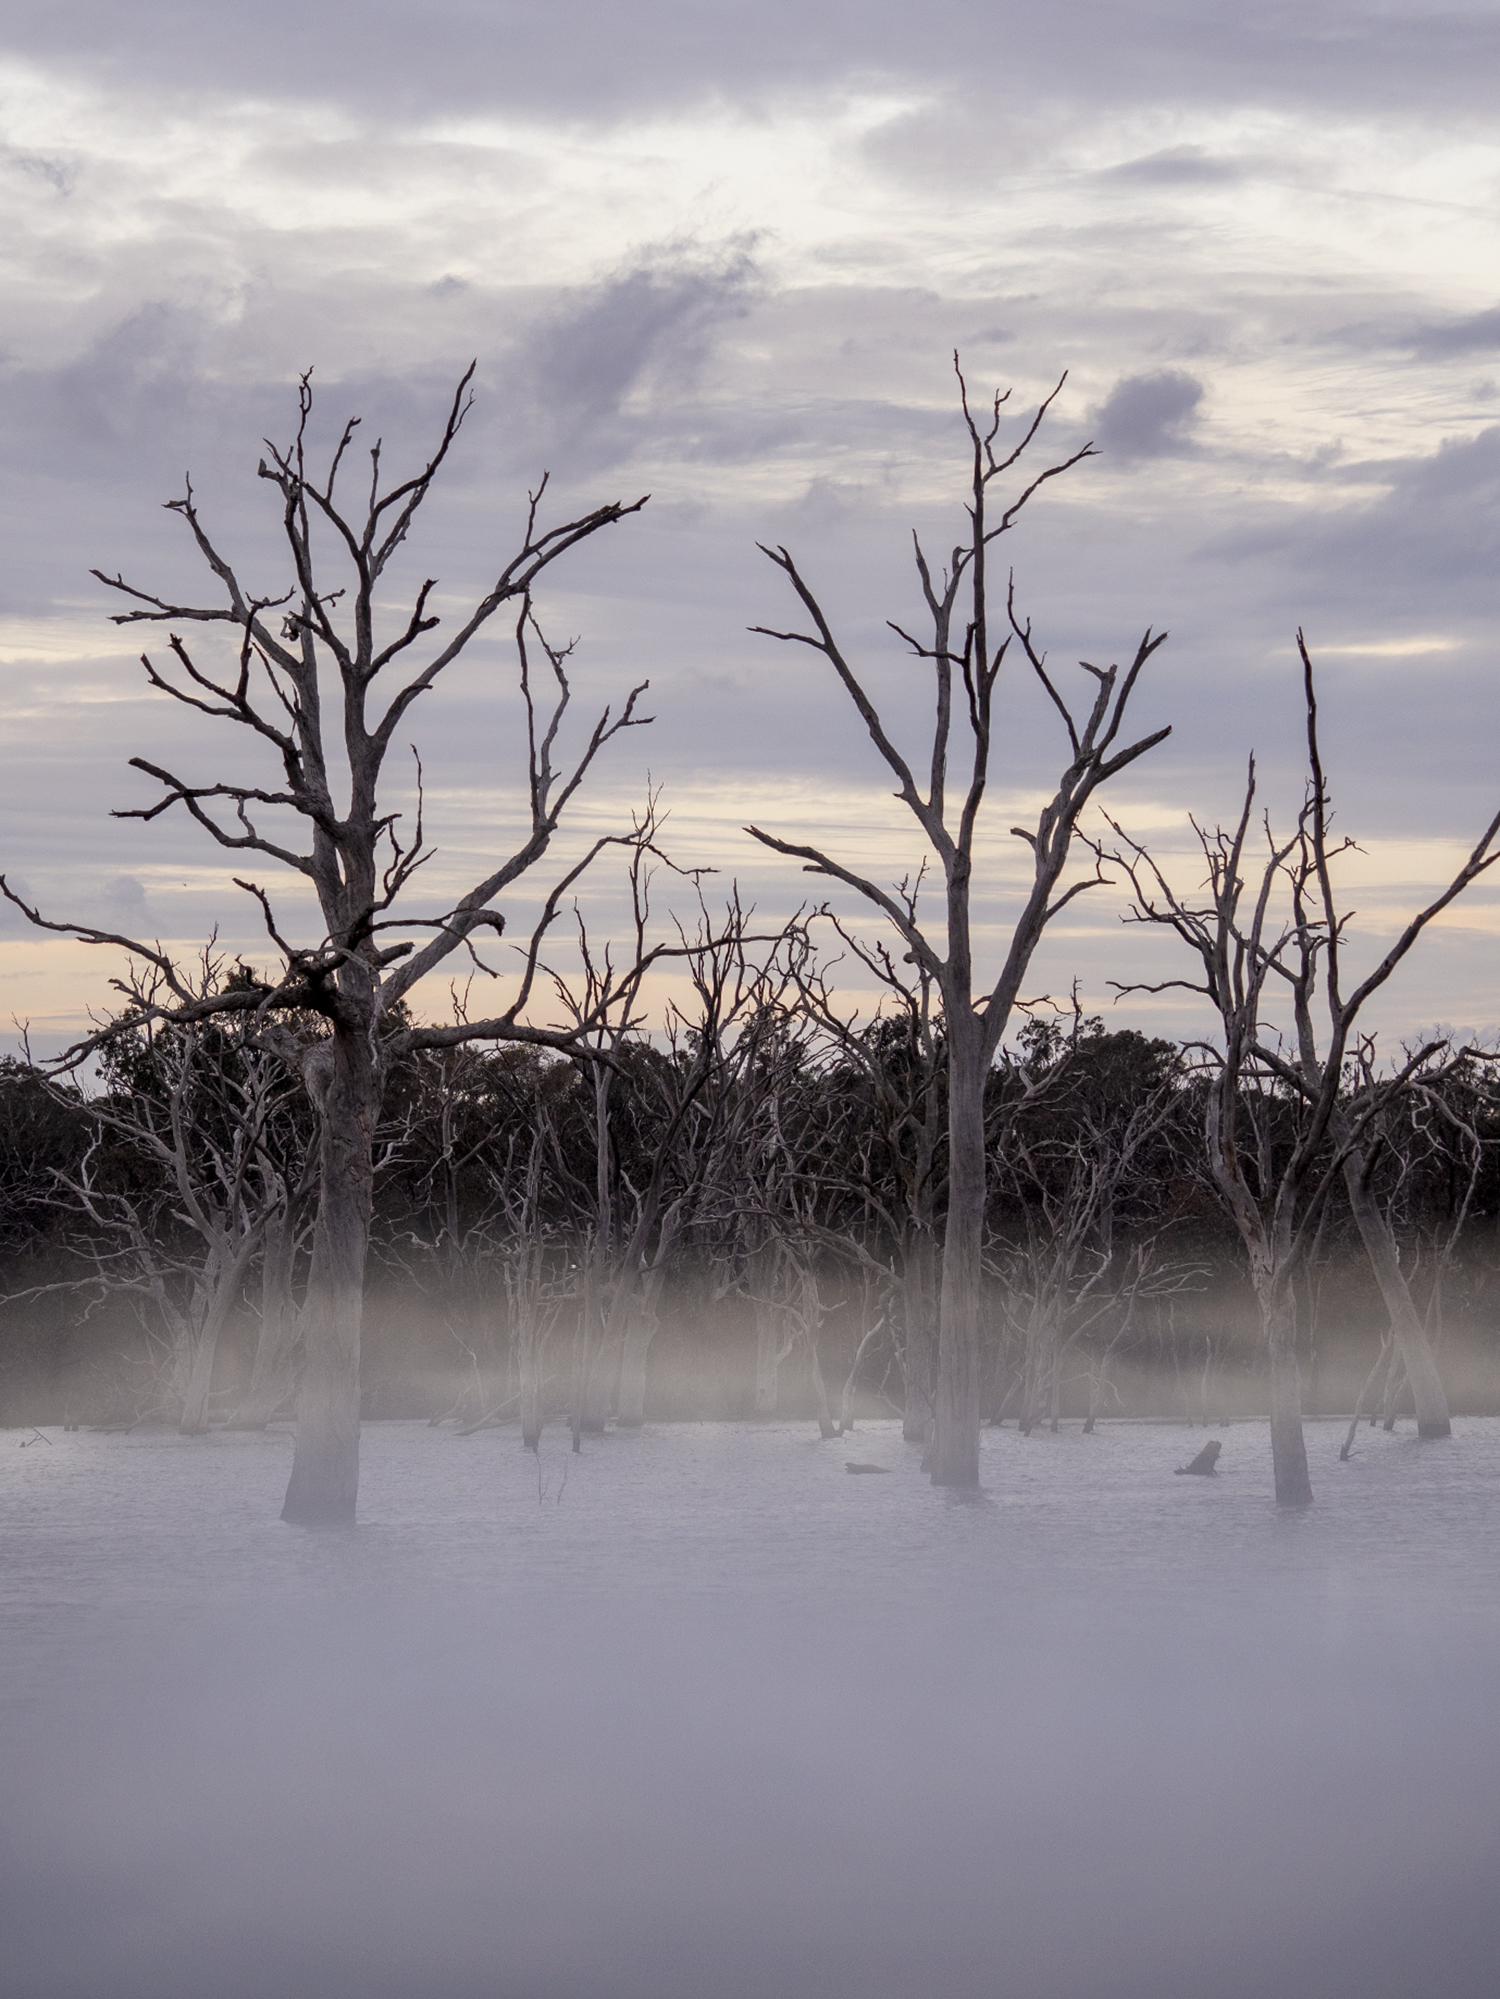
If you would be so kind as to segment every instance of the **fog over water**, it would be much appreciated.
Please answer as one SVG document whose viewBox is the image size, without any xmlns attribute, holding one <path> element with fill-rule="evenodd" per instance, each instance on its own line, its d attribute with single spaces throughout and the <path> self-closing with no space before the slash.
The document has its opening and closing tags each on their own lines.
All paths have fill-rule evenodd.
<svg viewBox="0 0 1500 1999">
<path fill-rule="evenodd" d="M 1318 1505 L 1304 1516 L 1273 1507 L 1264 1425 L 1232 1425 L 1215 1480 L 1173 1478 L 1205 1433 L 1143 1423 L 1030 1438 L 987 1430 L 982 1497 L 934 1492 L 892 1424 L 821 1446 L 804 1425 L 677 1425 L 591 1441 L 577 1459 L 549 1432 L 538 1464 L 507 1430 L 461 1440 L 414 1422 L 368 1427 L 360 1529 L 313 1536 L 278 1524 L 289 1437 L 64 1434 L 0 1439 L 4 1535 L 4 1988 L 17 1999 L 345 1999 L 666 1999 L 1001 1994 L 1051 1999 L 1481 1994 L 1500 1963 L 1497 1505 L 1500 1421 L 1471 1419 L 1444 1445 L 1363 1430 L 1354 1461 L 1337 1465 L 1338 1425 L 1308 1426 Z M 891 1466 L 891 1477 L 848 1477 L 849 1458 Z"/>
</svg>

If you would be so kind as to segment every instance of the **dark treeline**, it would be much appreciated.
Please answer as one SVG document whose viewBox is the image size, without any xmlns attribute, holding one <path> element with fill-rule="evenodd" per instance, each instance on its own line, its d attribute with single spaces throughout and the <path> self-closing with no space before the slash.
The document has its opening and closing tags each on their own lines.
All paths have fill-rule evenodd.
<svg viewBox="0 0 1500 1999">
<path fill-rule="evenodd" d="M 586 1433 L 654 1418 L 798 1415 L 835 1437 L 859 1417 L 899 1413 L 914 1441 L 930 1434 L 940 1257 L 947 1206 L 943 1019 L 920 983 L 897 989 L 874 1019 L 848 1024 L 798 929 L 754 955 L 729 929 L 691 956 L 692 997 L 669 1009 L 664 1031 L 618 1026 L 575 1059 L 527 1045 L 420 1051 L 394 1069 L 377 1141 L 363 1392 L 365 1414 L 513 1425 L 530 1446 L 548 1422 Z M 90 1092 L 17 1061 L 0 1068 L 1 1390 L 5 1422 L 262 1426 L 294 1406 L 317 1188 L 316 1121 L 291 1067 L 239 1028 L 212 1023 L 144 1025 L 110 1042 Z M 1023 1427 L 1135 1413 L 1217 1423 L 1266 1411 L 1265 1353 L 1244 1249 L 1204 1154 L 1204 1106 L 1218 1071 L 1174 1043 L 1050 1010 L 1031 1016 L 988 1074 L 983 1389 L 986 1418 Z M 1298 1360 L 1309 1411 L 1424 1416 L 1409 1343 L 1380 1281 L 1379 1244 L 1386 1241 L 1448 1406 L 1496 1407 L 1491 1296 L 1500 1262 L 1500 1107 L 1482 1054 L 1450 1051 L 1364 1121 L 1360 1176 L 1332 1178 L 1294 1292 Z M 1242 1085 L 1262 1148 L 1247 1169 L 1273 1186 L 1307 1116 L 1302 1095 L 1271 1073 Z M 1372 1078 L 1351 1064 L 1341 1104 L 1367 1101 Z"/>
</svg>

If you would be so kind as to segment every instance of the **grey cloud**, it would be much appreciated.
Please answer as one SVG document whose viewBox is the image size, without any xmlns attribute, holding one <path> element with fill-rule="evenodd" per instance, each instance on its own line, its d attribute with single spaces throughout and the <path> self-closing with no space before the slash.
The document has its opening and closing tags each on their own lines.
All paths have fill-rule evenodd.
<svg viewBox="0 0 1500 1999">
<path fill-rule="evenodd" d="M 761 282 L 749 245 L 738 242 L 715 254 L 684 245 L 643 256 L 593 286 L 568 294 L 534 326 L 524 343 L 515 372 L 525 399 L 522 423 L 550 445 L 568 446 L 585 441 L 590 465 L 616 463 L 640 444 L 647 429 L 654 440 L 682 432 L 685 406 L 692 403 L 697 377 L 721 327 L 747 312 Z M 636 393 L 644 393 L 651 412 L 633 423 L 624 419 L 623 406 Z"/>
<path fill-rule="evenodd" d="M 1152 457 L 1179 453 L 1187 447 L 1187 431 L 1205 394 L 1201 382 L 1182 370 L 1167 370 L 1121 378 L 1094 415 L 1095 437 L 1101 449 L 1126 458 Z"/>
<path fill-rule="evenodd" d="M 1436 360 L 1500 351 L 1500 305 L 1471 314 L 1418 320 L 1406 315 L 1359 321 L 1334 328 L 1328 337 L 1335 343 L 1359 351 L 1405 351 L 1419 358 Z"/>
<path fill-rule="evenodd" d="M 1249 162 L 1212 155 L 1202 146 L 1183 144 L 1122 163 L 1107 171 L 1107 177 L 1118 180 L 1165 185 L 1181 184 L 1196 185 L 1235 181 L 1244 178 L 1249 169 Z"/>
<path fill-rule="evenodd" d="M 1383 486 L 1376 498 L 1326 509 L 1318 516 L 1305 508 L 1289 509 L 1245 531 L 1216 537 L 1203 552 L 1238 561 L 1274 559 L 1315 577 L 1331 598 L 1357 578 L 1363 591 L 1399 600 L 1406 613 L 1430 620 L 1436 607 L 1424 590 L 1477 584 L 1492 613 L 1492 581 L 1500 561 L 1500 425 L 1491 425 L 1470 438 L 1447 438 L 1430 455 L 1333 468 L 1329 477 Z M 1443 595 L 1441 614 L 1450 621 L 1485 608 L 1482 603 Z"/>
<path fill-rule="evenodd" d="M 1500 351 L 1500 305 L 1475 314 L 1419 328 L 1411 339 L 1411 345 L 1419 356 L 1437 358 L 1459 355 Z"/>
<path fill-rule="evenodd" d="M 892 80 L 994 100 L 993 77 L 1004 75 L 1007 109 L 1041 100 L 1082 105 L 1126 92 L 1139 104 L 1180 101 L 1376 108 L 1401 115 L 1488 116 L 1500 39 L 1500 21 L 1492 13 L 1328 0 L 1293 9 L 1274 0 L 1235 6 L 1219 0 L 1060 1 L 1050 8 L 980 7 L 971 0 L 935 0 L 919 12 L 900 0 L 822 0 L 814 9 L 777 0 L 755 9 L 725 0 L 639 0 L 624 23 L 613 0 L 557 0 L 550 7 L 433 0 L 416 11 L 404 0 L 370 0 L 355 18 L 333 0 L 264 0 L 253 11 L 225 0 L 141 0 L 125 35 L 108 0 L 58 0 L 13 19 L 7 38 L 12 49 L 117 83 L 137 79 L 189 92 L 221 89 L 344 102 L 377 116 L 395 110 L 429 115 L 487 105 L 585 118 L 714 95 L 742 102 L 846 79 Z"/>
</svg>

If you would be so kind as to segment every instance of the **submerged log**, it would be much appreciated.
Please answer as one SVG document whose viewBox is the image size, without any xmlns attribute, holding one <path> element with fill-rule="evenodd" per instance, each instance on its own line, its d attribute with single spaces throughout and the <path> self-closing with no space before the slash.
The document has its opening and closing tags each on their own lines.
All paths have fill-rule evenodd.
<svg viewBox="0 0 1500 1999">
<path fill-rule="evenodd" d="M 1218 1440 L 1207 1443 L 1197 1456 L 1188 1464 L 1175 1468 L 1177 1475 L 1199 1475 L 1210 1476 L 1216 1474 L 1216 1464 L 1222 1448 Z"/>
<path fill-rule="evenodd" d="M 891 1468 L 869 1463 L 852 1461 L 846 1461 L 845 1468 L 847 1473 L 854 1474 L 874 1474 L 885 1475 Z"/>
</svg>

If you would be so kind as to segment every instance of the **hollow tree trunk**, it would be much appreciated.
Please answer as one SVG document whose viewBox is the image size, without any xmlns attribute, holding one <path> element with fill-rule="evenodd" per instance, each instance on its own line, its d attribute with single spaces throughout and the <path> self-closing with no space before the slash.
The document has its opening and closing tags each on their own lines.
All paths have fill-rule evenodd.
<svg viewBox="0 0 1500 1999">
<path fill-rule="evenodd" d="M 305 1526 L 354 1524 L 359 1470 L 360 1396 L 359 1373 L 364 1281 L 373 1197 L 372 1140 L 380 1100 L 380 1076 L 368 1033 L 339 1028 L 332 1041 L 330 1064 L 319 1095 L 321 1192 L 304 1315 L 304 1365 L 298 1398 L 295 1454 L 282 1519 Z"/>
<path fill-rule="evenodd" d="M 1300 1383 L 1295 1345 L 1295 1310 L 1288 1286 L 1267 1287 L 1260 1299 L 1270 1363 L 1270 1414 L 1276 1504 L 1289 1507 L 1309 1505 L 1313 1500 L 1303 1428 Z"/>
<path fill-rule="evenodd" d="M 983 1112 L 985 1065 L 979 1024 L 966 1004 L 949 1019 L 949 1155 L 948 1210 L 943 1252 L 932 1478 L 935 1485 L 973 1489 L 978 1487 L 981 1412 L 979 1355 L 982 1302 L 982 1244 L 986 1172 Z"/>
<path fill-rule="evenodd" d="M 1438 1439 L 1451 1435 L 1451 1417 L 1424 1325 L 1417 1313 L 1400 1266 L 1395 1237 L 1387 1217 L 1365 1179 L 1363 1154 L 1352 1151 L 1344 1163 L 1344 1178 L 1359 1233 L 1378 1284 L 1414 1400 L 1419 1436 Z"/>
</svg>

